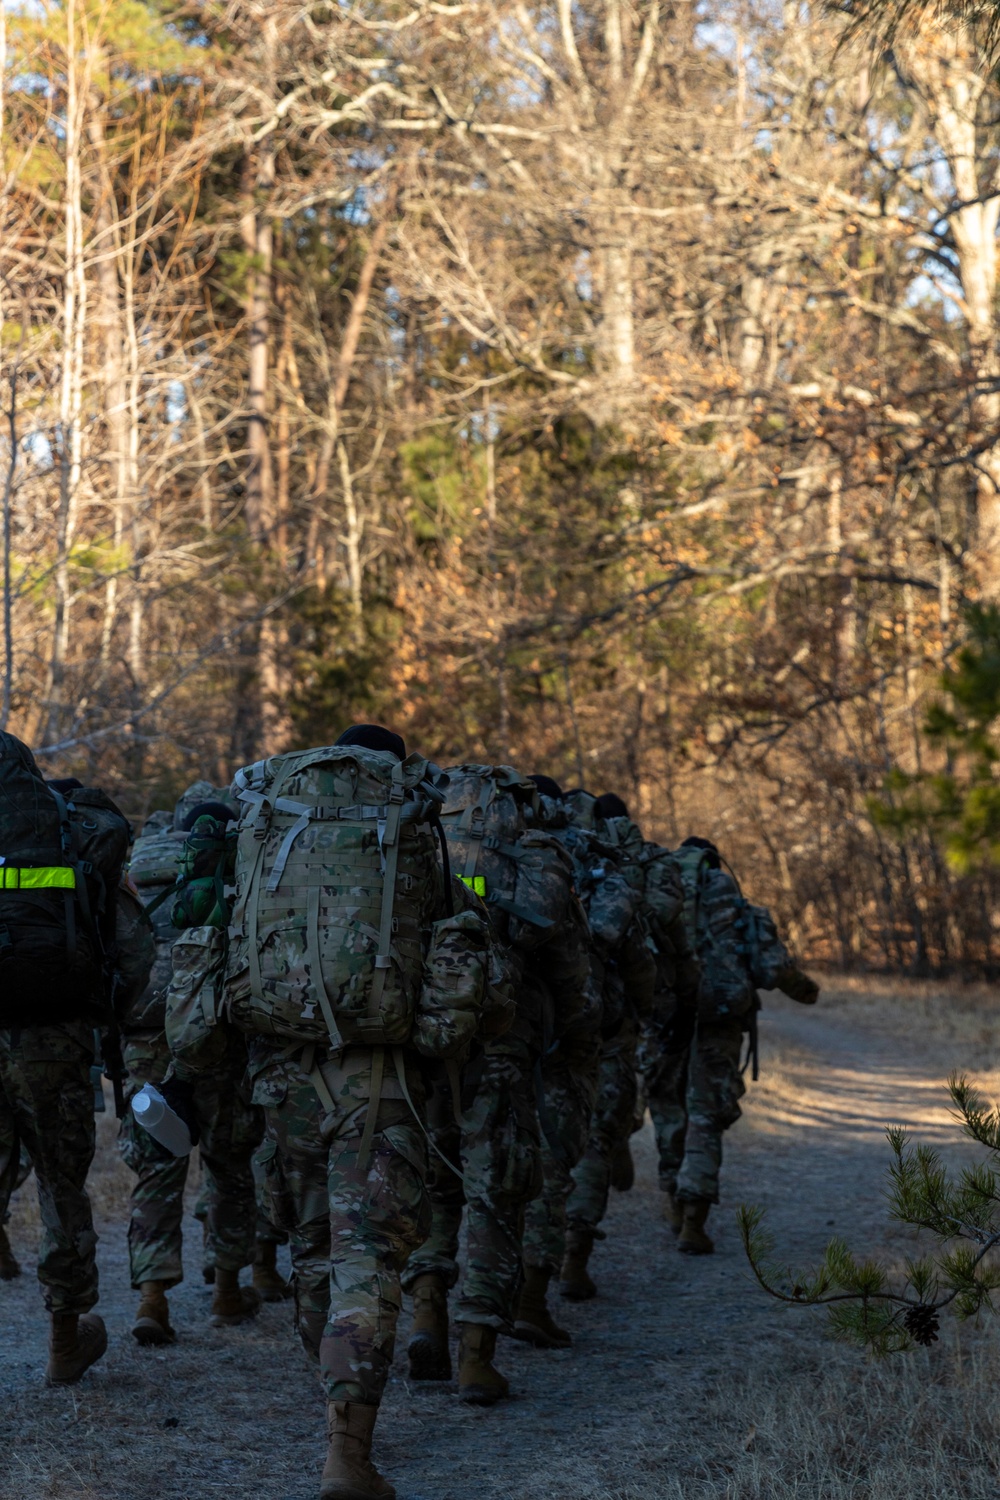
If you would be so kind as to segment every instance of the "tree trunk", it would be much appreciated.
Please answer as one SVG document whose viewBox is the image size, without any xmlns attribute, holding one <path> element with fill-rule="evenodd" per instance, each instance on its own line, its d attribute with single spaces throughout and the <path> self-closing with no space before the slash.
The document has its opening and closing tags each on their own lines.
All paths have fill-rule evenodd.
<svg viewBox="0 0 1000 1500">
<path fill-rule="evenodd" d="M 46 692 L 45 740 L 58 739 L 63 708 L 70 625 L 70 559 L 77 521 L 82 460 L 82 430 L 83 342 L 86 305 L 81 170 L 82 119 L 87 85 L 80 77 L 76 18 L 76 0 L 67 0 L 66 98 L 65 121 L 65 201 L 64 214 L 65 260 L 63 299 L 63 341 L 59 409 L 59 496 L 57 512 L 53 634 Z"/>
</svg>

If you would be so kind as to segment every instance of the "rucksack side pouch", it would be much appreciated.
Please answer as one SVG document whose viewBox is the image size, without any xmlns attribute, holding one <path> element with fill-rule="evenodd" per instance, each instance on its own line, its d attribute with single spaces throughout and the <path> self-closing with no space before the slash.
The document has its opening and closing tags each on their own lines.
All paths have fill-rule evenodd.
<svg viewBox="0 0 1000 1500">
<path fill-rule="evenodd" d="M 220 998 L 221 977 L 225 958 L 225 934 L 213 925 L 189 929 L 178 938 L 172 950 L 173 973 L 166 997 L 166 1039 L 180 1076 L 190 1078 L 214 1071 L 223 1065 L 227 1048 L 227 1029 L 219 1024 L 221 1011 Z"/>
<path fill-rule="evenodd" d="M 462 1054 L 478 1033 L 489 980 L 490 958 L 489 928 L 484 917 L 472 910 L 465 910 L 439 920 L 432 925 L 430 943 L 423 967 L 422 982 L 415 1015 L 412 1044 L 418 1053 L 429 1058 L 451 1058 Z"/>
</svg>

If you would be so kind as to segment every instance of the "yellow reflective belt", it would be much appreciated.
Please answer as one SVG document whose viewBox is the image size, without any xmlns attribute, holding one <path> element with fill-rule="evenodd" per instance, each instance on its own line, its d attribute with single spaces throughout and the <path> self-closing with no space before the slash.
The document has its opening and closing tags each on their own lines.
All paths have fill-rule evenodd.
<svg viewBox="0 0 1000 1500">
<path fill-rule="evenodd" d="M 485 876 L 467 876 L 463 875 L 459 877 L 468 888 L 481 898 L 485 898 L 487 889 Z"/>
<path fill-rule="evenodd" d="M 74 868 L 65 866 L 39 867 L 24 867 L 0 866 L 0 888 L 8 890 L 13 889 L 76 889 L 76 876 Z"/>
</svg>

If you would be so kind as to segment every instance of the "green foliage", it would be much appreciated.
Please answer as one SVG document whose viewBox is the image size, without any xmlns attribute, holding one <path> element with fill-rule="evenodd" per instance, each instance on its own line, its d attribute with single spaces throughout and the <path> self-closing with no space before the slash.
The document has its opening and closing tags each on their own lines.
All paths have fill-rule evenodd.
<svg viewBox="0 0 1000 1500">
<path fill-rule="evenodd" d="M 973 605 L 966 613 L 966 639 L 953 665 L 942 674 L 941 685 L 949 699 L 934 702 L 927 713 L 923 730 L 930 741 L 946 752 L 946 770 L 912 776 L 895 769 L 884 779 L 882 796 L 869 799 L 868 810 L 876 825 L 901 837 L 917 829 L 931 829 L 943 839 L 947 861 L 956 873 L 965 874 L 980 864 L 1000 865 L 1000 781 L 997 770 L 1000 759 L 1000 611 L 994 606 Z"/>
<path fill-rule="evenodd" d="M 904 1128 L 892 1127 L 886 1132 L 892 1155 L 888 1170 L 890 1210 L 897 1221 L 930 1233 L 938 1243 L 934 1253 L 905 1261 L 902 1272 L 894 1276 L 875 1259 L 858 1259 L 840 1238 L 830 1241 L 818 1270 L 808 1275 L 796 1275 L 775 1263 L 773 1242 L 764 1231 L 762 1211 L 744 1204 L 738 1214 L 744 1247 L 757 1280 L 769 1294 L 784 1302 L 826 1308 L 832 1336 L 862 1346 L 878 1357 L 935 1341 L 940 1311 L 949 1307 L 962 1319 L 993 1308 L 993 1295 L 1000 1287 L 1000 1262 L 995 1253 L 1000 1243 L 1000 1110 L 988 1107 L 964 1077 L 952 1077 L 948 1089 L 964 1132 L 990 1153 L 990 1160 L 964 1169 L 955 1177 L 944 1168 L 936 1151 L 922 1145 L 911 1146 Z"/>
</svg>

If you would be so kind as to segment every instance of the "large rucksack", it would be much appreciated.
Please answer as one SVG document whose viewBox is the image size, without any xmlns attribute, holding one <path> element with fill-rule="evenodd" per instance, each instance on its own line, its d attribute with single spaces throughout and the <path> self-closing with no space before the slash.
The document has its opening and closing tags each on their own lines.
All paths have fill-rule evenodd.
<svg viewBox="0 0 1000 1500">
<path fill-rule="evenodd" d="M 713 866 L 710 850 L 682 847 L 673 854 L 685 891 L 684 917 L 690 946 L 701 964 L 701 981 L 699 995 L 699 1015 L 706 1020 L 745 1017 L 754 1011 L 757 1001 L 754 973 L 754 945 L 756 926 L 750 904 L 742 894 L 733 876 Z"/>
<path fill-rule="evenodd" d="M 226 999 L 233 1022 L 247 1031 L 303 1042 L 328 1042 L 335 1050 L 350 1044 L 394 1047 L 410 1042 L 422 984 L 426 936 L 444 903 L 434 826 L 442 799 L 427 761 L 414 755 L 401 762 L 388 753 L 336 745 L 270 758 L 238 772 L 233 786 L 243 807 L 236 859 L 236 893 L 226 974 Z"/>
<path fill-rule="evenodd" d="M 113 1000 L 116 897 L 131 831 L 127 819 L 102 791 L 82 788 L 61 794 L 45 782 L 28 748 L 10 734 L 0 732 L 0 1026 L 48 1024 L 83 1018 L 103 1021 Z"/>
<path fill-rule="evenodd" d="M 560 918 L 571 891 L 572 874 L 550 834 L 528 826 L 528 814 L 537 810 L 538 794 L 534 783 L 510 767 L 466 763 L 446 769 L 445 799 L 439 815 L 446 834 L 452 870 L 493 911 L 502 938 L 518 949 L 530 950 L 545 942 Z"/>
<path fill-rule="evenodd" d="M 122 1024 L 125 1032 L 158 1031 L 164 1028 L 166 1015 L 166 993 L 172 977 L 172 950 L 179 936 L 178 925 L 173 921 L 174 907 L 178 898 L 178 882 L 186 857 L 188 834 L 173 827 L 173 814 L 152 817 L 133 845 L 128 868 L 129 877 L 147 911 L 156 940 L 156 955 L 148 984 L 123 1015 Z"/>
</svg>

